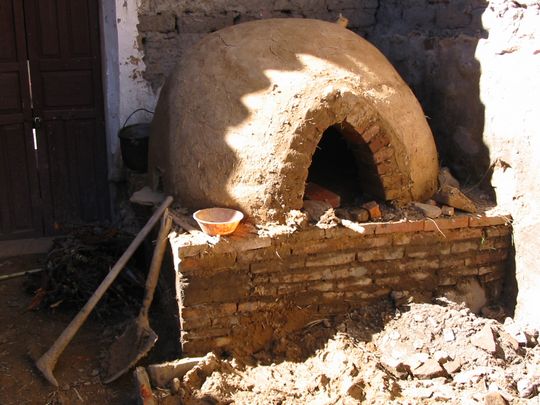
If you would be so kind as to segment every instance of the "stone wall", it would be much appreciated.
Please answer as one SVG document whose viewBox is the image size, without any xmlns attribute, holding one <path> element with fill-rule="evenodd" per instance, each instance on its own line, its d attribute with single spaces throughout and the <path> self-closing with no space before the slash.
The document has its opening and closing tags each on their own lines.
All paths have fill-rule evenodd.
<svg viewBox="0 0 540 405">
<path fill-rule="evenodd" d="M 477 311 L 483 304 L 496 302 L 501 298 L 505 276 L 511 273 L 511 231 L 507 218 L 463 215 L 445 219 L 363 224 L 353 230 L 343 226 L 321 229 L 315 226 L 299 231 L 271 236 L 260 236 L 239 231 L 240 236 L 222 237 L 217 244 L 210 245 L 191 234 L 181 234 L 170 239 L 176 266 L 183 353 L 187 355 L 201 355 L 213 350 L 253 353 L 280 339 L 284 335 L 305 327 L 309 322 L 347 313 L 364 305 L 392 298 L 398 305 L 410 298 L 418 301 L 429 300 L 434 296 L 448 295 L 463 299 Z"/>
<path fill-rule="evenodd" d="M 349 19 L 349 28 L 362 35 L 374 27 L 378 0 L 245 0 L 225 1 L 221 0 L 203 1 L 143 0 L 139 9 L 139 23 L 138 28 L 145 57 L 146 69 L 144 76 L 152 85 L 154 89 L 160 88 L 175 63 L 197 42 L 207 34 L 228 26 L 256 19 L 277 18 L 311 18 L 335 22 L 341 13 Z"/>
</svg>

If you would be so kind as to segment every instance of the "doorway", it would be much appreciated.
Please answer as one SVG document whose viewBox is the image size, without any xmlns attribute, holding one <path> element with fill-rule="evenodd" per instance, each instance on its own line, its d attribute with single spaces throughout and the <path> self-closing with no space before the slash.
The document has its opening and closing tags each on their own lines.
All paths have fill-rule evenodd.
<svg viewBox="0 0 540 405">
<path fill-rule="evenodd" d="M 0 88 L 2 92 L 0 99 L 0 239 L 12 239 L 50 235 L 61 231 L 68 225 L 104 220 L 109 217 L 109 204 L 100 53 L 98 0 L 2 0 L 0 7 Z"/>
</svg>

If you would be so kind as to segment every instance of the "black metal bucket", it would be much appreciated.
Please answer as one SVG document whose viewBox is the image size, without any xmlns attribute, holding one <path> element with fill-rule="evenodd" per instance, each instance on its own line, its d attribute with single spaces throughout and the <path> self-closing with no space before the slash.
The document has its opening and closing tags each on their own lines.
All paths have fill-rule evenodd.
<svg viewBox="0 0 540 405">
<path fill-rule="evenodd" d="M 126 126 L 127 121 L 131 118 L 132 115 L 139 111 L 146 111 L 152 113 L 152 112 L 145 109 L 138 109 L 128 116 L 122 128 L 119 130 L 118 135 L 120 139 L 120 143 L 122 158 L 125 166 L 129 169 L 139 173 L 146 173 L 148 166 L 148 143 L 150 131 L 150 124 L 146 123 L 142 123 Z"/>
</svg>

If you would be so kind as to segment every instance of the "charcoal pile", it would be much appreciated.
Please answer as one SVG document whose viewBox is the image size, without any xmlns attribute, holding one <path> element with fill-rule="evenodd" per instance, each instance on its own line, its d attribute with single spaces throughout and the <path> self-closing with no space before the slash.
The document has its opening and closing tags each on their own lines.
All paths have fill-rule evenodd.
<svg viewBox="0 0 540 405">
<path fill-rule="evenodd" d="M 55 239 L 53 245 L 46 258 L 45 271 L 41 274 L 31 275 L 27 281 L 27 289 L 34 297 L 28 309 L 40 309 L 78 311 L 88 300 L 133 239 L 133 235 L 115 229 L 95 226 L 84 226 L 73 230 L 69 235 Z M 143 296 L 145 279 L 143 254 L 135 254 L 93 311 L 93 315 L 102 318 L 114 316 L 135 315 Z"/>
</svg>

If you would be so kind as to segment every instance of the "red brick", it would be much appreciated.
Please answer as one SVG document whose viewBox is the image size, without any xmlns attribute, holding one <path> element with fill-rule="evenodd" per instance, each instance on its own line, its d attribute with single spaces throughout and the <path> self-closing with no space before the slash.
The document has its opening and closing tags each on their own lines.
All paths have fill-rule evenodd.
<svg viewBox="0 0 540 405">
<path fill-rule="evenodd" d="M 332 266 L 345 264 L 353 262 L 355 259 L 356 253 L 330 253 L 332 254 L 317 255 L 307 258 L 306 263 L 306 267 L 325 266 Z"/>
<path fill-rule="evenodd" d="M 499 250 L 497 251 L 491 251 L 483 252 L 472 257 L 466 259 L 465 262 L 466 265 L 480 265 L 489 263 L 493 263 L 505 260 L 508 256 L 508 250 Z"/>
<path fill-rule="evenodd" d="M 424 226 L 424 221 L 399 221 L 401 222 L 396 222 L 378 223 L 375 230 L 375 234 L 400 233 L 404 233 L 415 232 L 423 230 Z"/>
<path fill-rule="evenodd" d="M 370 141 L 368 146 L 372 153 L 376 152 L 382 148 L 389 145 L 390 141 L 387 136 L 383 132 L 379 132 L 379 134 L 373 137 Z"/>
<path fill-rule="evenodd" d="M 315 183 L 309 182 L 306 186 L 304 195 L 306 199 L 325 202 L 329 204 L 334 208 L 340 207 L 341 203 L 341 197 L 337 194 Z"/>
<path fill-rule="evenodd" d="M 406 251 L 406 256 L 413 258 L 424 258 L 432 256 L 437 256 L 441 253 L 440 250 L 441 246 L 439 245 L 421 246 L 423 245 L 414 245 L 410 246 L 407 246 Z"/>
<path fill-rule="evenodd" d="M 373 159 L 375 163 L 380 163 L 389 160 L 394 156 L 394 149 L 390 146 L 388 146 L 381 149 L 375 153 L 373 155 Z"/>
<path fill-rule="evenodd" d="M 485 230 L 488 238 L 504 236 L 508 235 L 512 233 L 512 227 L 510 226 L 495 226 L 493 227 L 489 227 Z"/>
<path fill-rule="evenodd" d="M 386 161 L 388 162 L 382 162 L 376 165 L 376 170 L 379 175 L 386 175 L 394 173 L 399 173 L 399 171 L 394 163 L 392 162 Z"/>
<path fill-rule="evenodd" d="M 503 237 L 501 238 L 494 238 L 483 240 L 481 241 L 480 246 L 480 250 L 495 250 L 507 248 L 511 246 L 511 239 L 507 237 Z"/>
<path fill-rule="evenodd" d="M 461 267 L 465 265 L 465 258 L 455 257 L 450 256 L 452 257 L 441 257 L 440 262 L 441 269 L 442 268 L 446 268 Z"/>
<path fill-rule="evenodd" d="M 357 260 L 361 262 L 379 260 L 394 260 L 403 258 L 404 254 L 404 247 L 392 247 L 387 249 L 371 249 L 363 251 L 357 253 Z"/>
<path fill-rule="evenodd" d="M 368 210 L 371 219 L 378 219 L 382 217 L 382 215 L 379 204 L 378 205 L 375 201 L 371 201 L 369 202 L 364 204 L 361 206 L 367 210 Z"/>
<path fill-rule="evenodd" d="M 456 276 L 474 276 L 478 275 L 478 268 L 474 267 L 460 267 L 458 268 L 454 268 L 449 271 L 450 274 Z"/>
<path fill-rule="evenodd" d="M 465 240 L 476 239 L 480 240 L 483 236 L 483 229 L 479 228 L 460 228 L 458 229 L 449 229 L 444 232 L 445 236 L 444 240 L 449 241 L 454 241 Z"/>
<path fill-rule="evenodd" d="M 374 125 L 365 131 L 362 132 L 362 137 L 365 142 L 369 143 L 371 140 L 373 138 L 378 134 L 380 129 L 378 125 Z"/>
<path fill-rule="evenodd" d="M 467 228 L 469 221 L 469 217 L 465 216 L 458 216 L 451 218 L 439 218 L 432 220 L 426 220 L 424 230 L 427 231 L 438 231 L 438 229 L 443 230 L 450 229 Z"/>
<path fill-rule="evenodd" d="M 404 245 L 432 245 L 440 242 L 445 239 L 439 233 L 435 234 L 423 233 L 400 233 L 393 235 L 393 242 L 395 246 Z"/>
<path fill-rule="evenodd" d="M 482 227 L 487 226 L 504 225 L 511 222 L 511 218 L 506 216 L 494 216 L 496 217 L 481 216 L 477 217 L 471 216 L 469 220 L 469 226 L 474 227 Z"/>
<path fill-rule="evenodd" d="M 456 242 L 452 245 L 451 250 L 452 253 L 462 253 L 467 252 L 474 251 L 479 249 L 479 245 L 478 241 L 464 241 L 462 242 Z"/>
</svg>

